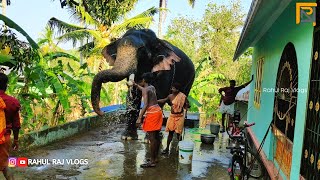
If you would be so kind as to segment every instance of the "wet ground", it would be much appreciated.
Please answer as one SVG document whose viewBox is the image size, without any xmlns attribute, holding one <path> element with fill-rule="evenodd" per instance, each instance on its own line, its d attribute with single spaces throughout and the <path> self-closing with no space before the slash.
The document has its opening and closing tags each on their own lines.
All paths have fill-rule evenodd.
<svg viewBox="0 0 320 180">
<path fill-rule="evenodd" d="M 227 172 L 228 163 L 231 156 L 225 147 L 227 146 L 228 140 L 227 134 L 219 134 L 215 141 L 214 145 L 205 145 L 200 142 L 200 133 L 211 133 L 206 129 L 186 129 L 185 140 L 192 140 L 195 144 L 195 148 L 193 154 L 193 160 L 191 165 L 184 165 L 179 163 L 178 156 L 176 149 L 178 141 L 174 141 L 169 154 L 165 156 L 159 154 L 159 162 L 155 168 L 144 169 L 139 166 L 143 163 L 148 156 L 149 144 L 144 144 L 144 133 L 139 130 L 139 140 L 135 141 L 125 141 L 121 140 L 121 133 L 124 129 L 124 125 L 116 125 L 111 128 L 102 128 L 79 135 L 35 150 L 23 156 L 32 159 L 34 164 L 36 160 L 42 159 L 43 163 L 51 163 L 46 165 L 35 165 L 31 167 L 21 168 L 16 167 L 12 168 L 15 172 L 16 179 L 31 179 L 29 180 L 46 179 L 96 180 L 105 179 L 163 179 L 167 180 L 176 179 L 210 179 L 222 180 L 229 179 Z M 166 143 L 167 133 L 164 133 L 164 137 L 162 141 L 163 147 Z"/>
</svg>

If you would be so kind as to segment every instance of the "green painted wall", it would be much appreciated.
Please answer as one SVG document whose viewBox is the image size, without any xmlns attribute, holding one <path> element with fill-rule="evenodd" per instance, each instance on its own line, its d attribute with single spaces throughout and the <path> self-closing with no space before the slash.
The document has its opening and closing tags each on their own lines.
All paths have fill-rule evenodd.
<svg viewBox="0 0 320 180">
<path fill-rule="evenodd" d="M 312 51 L 313 33 L 313 26 L 309 23 L 303 23 L 296 26 L 295 19 L 295 5 L 296 1 L 293 1 L 276 21 L 268 31 L 258 42 L 254 47 L 252 74 L 255 74 L 256 70 L 256 63 L 259 58 L 264 58 L 262 88 L 275 88 L 277 72 L 281 56 L 285 46 L 290 42 L 294 44 L 297 55 L 298 65 L 298 82 L 299 88 L 308 88 L 311 55 Z M 256 122 L 256 125 L 252 128 L 258 139 L 261 142 L 266 132 L 268 127 L 272 120 L 274 101 L 274 92 L 263 92 L 261 96 L 261 105 L 259 109 L 253 106 L 254 88 L 254 82 L 251 86 L 248 118 L 249 122 Z M 299 93 L 298 96 L 295 127 L 295 133 L 293 149 L 292 165 L 290 179 L 299 179 L 301 154 L 303 143 L 303 137 L 305 124 L 306 108 L 308 93 Z M 273 146 L 271 141 L 273 138 L 269 132 L 263 150 L 271 161 L 273 156 L 272 152 Z M 282 172 L 281 175 L 285 178 Z"/>
</svg>

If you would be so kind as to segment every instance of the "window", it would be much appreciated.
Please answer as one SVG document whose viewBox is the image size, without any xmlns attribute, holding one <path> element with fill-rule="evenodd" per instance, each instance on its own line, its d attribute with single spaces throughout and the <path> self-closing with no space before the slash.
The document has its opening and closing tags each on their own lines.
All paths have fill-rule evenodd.
<svg viewBox="0 0 320 180">
<path fill-rule="evenodd" d="M 263 68 L 264 59 L 262 58 L 257 61 L 256 73 L 256 77 L 254 93 L 254 104 L 256 108 L 260 108 L 261 94 L 262 90 L 261 85 L 262 82 Z"/>
<path fill-rule="evenodd" d="M 274 106 L 273 121 L 272 128 L 274 136 L 274 142 L 275 146 L 273 146 L 274 158 L 277 162 L 280 168 L 289 180 L 290 176 L 292 161 L 292 150 L 294 138 L 294 132 L 296 120 L 296 111 L 298 95 L 298 69 L 297 58 L 295 48 L 292 43 L 288 43 L 284 49 L 281 57 L 278 69 L 277 78 L 275 88 Z"/>
</svg>

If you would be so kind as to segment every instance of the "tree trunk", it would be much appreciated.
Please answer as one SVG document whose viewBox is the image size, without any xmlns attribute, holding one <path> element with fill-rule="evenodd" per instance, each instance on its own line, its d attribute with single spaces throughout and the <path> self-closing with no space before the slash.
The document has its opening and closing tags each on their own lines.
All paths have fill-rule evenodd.
<svg viewBox="0 0 320 180">
<path fill-rule="evenodd" d="M 160 10 L 159 18 L 158 29 L 158 37 L 161 38 L 162 38 L 162 27 L 164 20 L 165 22 L 166 16 L 166 11 L 164 10 Z M 159 0 L 159 8 L 167 8 L 167 0 Z"/>
<path fill-rule="evenodd" d="M 6 14 L 7 0 L 2 0 L 2 15 L 6 15 Z"/>
</svg>

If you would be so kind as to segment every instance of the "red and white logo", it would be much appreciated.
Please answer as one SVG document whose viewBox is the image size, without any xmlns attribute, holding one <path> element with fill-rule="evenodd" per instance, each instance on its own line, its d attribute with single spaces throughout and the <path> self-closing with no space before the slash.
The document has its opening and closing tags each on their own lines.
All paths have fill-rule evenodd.
<svg viewBox="0 0 320 180">
<path fill-rule="evenodd" d="M 20 167 L 28 167 L 28 158 L 23 157 L 19 157 L 18 160 L 17 166 Z"/>
</svg>

